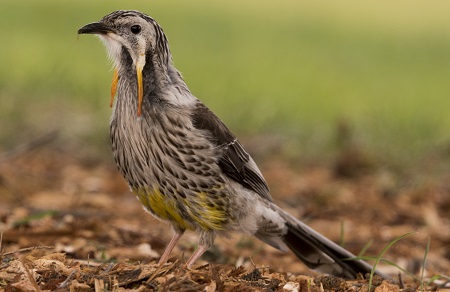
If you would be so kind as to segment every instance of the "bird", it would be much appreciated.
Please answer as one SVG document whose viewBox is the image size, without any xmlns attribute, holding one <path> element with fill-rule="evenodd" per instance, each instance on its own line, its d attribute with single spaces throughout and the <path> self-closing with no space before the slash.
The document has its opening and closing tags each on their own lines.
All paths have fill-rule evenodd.
<svg viewBox="0 0 450 292">
<path fill-rule="evenodd" d="M 110 139 L 112 152 L 119 171 L 127 182 L 131 190 L 149 213 L 172 226 L 173 235 L 158 263 L 166 264 L 172 250 L 187 229 L 198 233 L 198 246 L 186 263 L 189 269 L 213 244 L 217 236 L 226 236 L 231 232 L 238 232 L 255 237 L 281 251 L 291 250 L 308 268 L 322 273 L 353 279 L 371 272 L 373 267 L 285 211 L 274 202 L 267 183 L 253 158 L 226 125 L 208 107 L 192 94 L 179 71 L 174 67 L 168 41 L 163 29 L 152 17 L 136 10 L 118 10 L 80 28 L 77 34 L 94 34 L 103 42 L 114 67 L 110 104 L 112 108 L 110 123 Z M 376 274 L 382 274 L 374 269 Z"/>
</svg>

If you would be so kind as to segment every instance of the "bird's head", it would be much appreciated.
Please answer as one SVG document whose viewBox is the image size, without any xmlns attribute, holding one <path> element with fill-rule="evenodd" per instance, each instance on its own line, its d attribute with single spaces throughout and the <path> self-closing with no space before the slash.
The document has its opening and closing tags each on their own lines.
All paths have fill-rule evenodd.
<svg viewBox="0 0 450 292">
<path fill-rule="evenodd" d="M 108 14 L 99 21 L 88 24 L 78 30 L 78 34 L 96 34 L 103 42 L 115 67 L 115 78 L 113 78 L 111 97 L 114 97 L 116 85 L 119 77 L 117 74 L 124 65 L 124 60 L 129 57 L 132 59 L 136 72 L 138 91 L 138 115 L 140 115 L 143 96 L 143 92 L 142 71 L 147 61 L 154 61 L 164 72 L 170 62 L 170 54 L 166 37 L 162 29 L 153 18 L 138 11 L 126 11 L 120 10 Z M 153 60 L 146 60 L 147 56 L 151 56 Z"/>
</svg>

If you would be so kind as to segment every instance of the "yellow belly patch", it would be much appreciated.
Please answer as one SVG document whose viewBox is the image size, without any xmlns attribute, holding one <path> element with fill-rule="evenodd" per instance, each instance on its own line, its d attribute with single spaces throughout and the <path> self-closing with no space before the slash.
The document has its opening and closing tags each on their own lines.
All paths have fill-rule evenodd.
<svg viewBox="0 0 450 292">
<path fill-rule="evenodd" d="M 200 191 L 197 195 L 198 201 L 197 201 L 200 208 L 198 208 L 197 214 L 191 214 L 192 218 L 203 228 L 201 229 L 210 230 L 224 230 L 226 221 L 226 210 L 218 208 L 214 203 L 213 205 L 209 204 L 209 199 L 206 193 Z"/>
<path fill-rule="evenodd" d="M 211 201 L 206 192 L 200 192 L 196 194 L 195 200 L 189 200 L 180 196 L 177 200 L 182 200 L 182 204 L 186 207 L 186 214 L 183 215 L 189 218 L 183 218 L 176 206 L 177 204 L 174 197 L 165 196 L 156 188 L 151 191 L 147 188 L 142 188 L 136 189 L 134 191 L 140 201 L 148 210 L 161 219 L 171 221 L 175 224 L 184 229 L 188 229 L 192 230 L 196 229 L 191 222 L 195 222 L 202 230 L 224 230 L 227 219 L 227 212 L 224 207 L 220 208 L 215 204 L 211 204 Z"/>
<path fill-rule="evenodd" d="M 176 202 L 172 201 L 175 199 L 166 197 L 157 189 L 149 192 L 147 188 L 142 188 L 133 191 L 137 196 L 142 204 L 150 211 L 163 220 L 167 220 L 171 221 L 183 229 L 187 229 L 194 230 L 195 228 L 185 220 L 182 217 L 176 208 Z"/>
</svg>

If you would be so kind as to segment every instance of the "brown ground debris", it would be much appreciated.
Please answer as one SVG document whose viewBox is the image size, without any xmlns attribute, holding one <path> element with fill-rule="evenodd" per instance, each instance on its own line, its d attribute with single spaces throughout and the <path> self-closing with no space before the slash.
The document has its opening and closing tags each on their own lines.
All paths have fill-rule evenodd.
<svg viewBox="0 0 450 292">
<path fill-rule="evenodd" d="M 176 247 L 168 264 L 159 267 L 156 263 L 171 235 L 167 225 L 154 219 L 144 212 L 111 162 L 83 157 L 75 157 L 60 149 L 45 148 L 15 157 L 0 164 L 0 230 L 2 234 L 0 250 L 0 290 L 9 291 L 217 291 L 368 291 L 368 279 L 348 281 L 334 277 L 319 275 L 305 268 L 292 254 L 279 252 L 255 239 L 236 235 L 217 240 L 213 248 L 207 252 L 191 271 L 183 267 L 184 260 L 195 250 L 196 234 L 187 233 Z M 275 202 L 331 239 L 343 243 L 345 247 L 356 254 L 367 245 L 366 255 L 377 256 L 390 241 L 401 235 L 415 231 L 389 249 L 383 257 L 409 271 L 416 279 L 385 263 L 380 263 L 380 269 L 393 277 L 388 282 L 375 278 L 372 282 L 373 291 L 413 291 L 421 288 L 420 279 L 423 270 L 425 280 L 443 274 L 435 283 L 423 286 L 425 290 L 441 289 L 450 273 L 450 174 L 445 172 L 435 176 L 419 175 L 413 180 L 399 179 L 392 173 L 379 169 L 366 170 L 360 175 L 342 177 L 333 167 L 323 166 L 294 167 L 284 159 L 270 158 L 260 165 L 271 188 Z M 431 243 L 424 270 L 422 265 L 429 237 Z"/>
</svg>

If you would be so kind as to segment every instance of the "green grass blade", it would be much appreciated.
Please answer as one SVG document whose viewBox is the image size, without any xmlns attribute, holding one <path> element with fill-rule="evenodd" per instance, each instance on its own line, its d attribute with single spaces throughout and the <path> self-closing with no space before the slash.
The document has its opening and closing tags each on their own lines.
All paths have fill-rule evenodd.
<svg viewBox="0 0 450 292">
<path fill-rule="evenodd" d="M 358 257 L 362 257 L 370 247 L 373 243 L 373 239 L 370 240 L 366 243 L 358 254 Z"/>
<path fill-rule="evenodd" d="M 433 283 L 438 279 L 443 278 L 447 280 L 448 281 L 450 281 L 450 276 L 442 275 L 443 274 L 438 274 L 432 277 L 427 281 L 427 285 L 429 285 Z"/>
<path fill-rule="evenodd" d="M 402 272 L 406 274 L 418 282 L 420 279 L 410 272 L 405 269 L 401 267 L 395 263 L 385 258 L 381 258 L 380 261 L 396 268 Z M 353 259 L 358 260 L 362 260 L 366 261 L 375 260 L 377 259 L 377 257 L 367 256 L 359 256 Z"/>
<path fill-rule="evenodd" d="M 430 246 L 430 237 L 428 237 L 428 240 L 424 256 L 422 264 L 421 274 L 421 278 L 420 282 L 421 290 L 424 291 L 425 291 L 424 282 L 424 275 L 426 263 L 427 258 Z"/>
<path fill-rule="evenodd" d="M 387 251 L 389 249 L 397 242 L 405 237 L 410 235 L 414 233 L 415 232 L 411 232 L 404 234 L 394 239 L 386 245 L 376 259 L 376 260 L 372 268 L 369 279 L 369 284 L 368 291 L 372 291 L 371 290 L 373 279 L 373 277 L 375 273 L 376 269 L 377 266 Z"/>
</svg>

